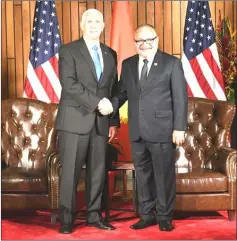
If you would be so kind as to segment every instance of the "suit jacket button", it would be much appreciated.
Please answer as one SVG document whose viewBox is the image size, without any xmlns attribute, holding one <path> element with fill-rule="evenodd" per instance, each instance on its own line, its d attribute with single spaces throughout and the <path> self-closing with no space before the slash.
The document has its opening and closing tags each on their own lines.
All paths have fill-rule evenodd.
<svg viewBox="0 0 237 241">
<path fill-rule="evenodd" d="M 144 97 L 141 96 L 138 98 L 142 99 Z"/>
</svg>

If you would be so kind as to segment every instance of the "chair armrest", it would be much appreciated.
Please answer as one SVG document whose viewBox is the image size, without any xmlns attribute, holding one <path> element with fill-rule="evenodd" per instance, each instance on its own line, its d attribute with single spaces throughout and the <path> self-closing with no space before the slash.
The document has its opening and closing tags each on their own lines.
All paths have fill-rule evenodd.
<svg viewBox="0 0 237 241">
<path fill-rule="evenodd" d="M 237 155 L 237 151 L 234 149 L 227 147 L 221 147 L 217 152 L 217 156 L 216 160 L 213 161 L 213 168 L 227 175 L 228 179 L 228 192 L 230 195 L 230 210 L 236 210 L 236 167 L 237 159 L 236 161 Z"/>
<path fill-rule="evenodd" d="M 59 186 L 61 171 L 61 164 L 59 159 L 59 155 L 58 151 L 52 151 L 47 155 L 46 164 L 46 168 L 48 179 L 48 187 L 50 200 L 52 209 L 56 209 L 58 208 L 59 192 Z"/>
<path fill-rule="evenodd" d="M 236 166 L 237 150 L 227 147 L 221 147 L 217 152 L 217 158 L 213 160 L 212 161 L 212 165 L 213 169 L 220 171 L 222 173 L 226 174 L 229 180 L 232 181 L 236 181 Z"/>
</svg>

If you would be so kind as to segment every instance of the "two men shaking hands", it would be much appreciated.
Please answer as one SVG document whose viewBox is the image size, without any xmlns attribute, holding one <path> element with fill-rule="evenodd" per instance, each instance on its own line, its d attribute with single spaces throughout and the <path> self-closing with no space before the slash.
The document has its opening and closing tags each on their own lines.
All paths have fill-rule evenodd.
<svg viewBox="0 0 237 241">
<path fill-rule="evenodd" d="M 98 105 L 98 109 L 101 114 L 105 116 L 106 115 L 108 115 L 112 113 L 113 112 L 113 108 L 112 104 L 109 99 L 105 98 L 101 99 Z"/>
<path fill-rule="evenodd" d="M 121 106 L 128 100 L 129 135 L 134 166 L 136 171 L 136 175 L 139 205 L 140 220 L 132 225 L 130 229 L 142 229 L 158 224 L 160 231 L 173 231 L 172 218 L 172 212 L 174 208 L 176 192 L 175 163 L 175 147 L 184 144 L 184 135 L 187 128 L 187 112 L 188 102 L 186 85 L 181 60 L 158 49 L 159 39 L 155 28 L 148 24 L 138 26 L 134 34 L 134 44 L 137 54 L 123 61 L 120 79 L 117 84 L 117 55 L 114 50 L 100 42 L 100 35 L 104 28 L 103 14 L 95 9 L 88 9 L 83 13 L 80 26 L 84 34 L 80 39 L 64 45 L 60 48 L 59 57 L 59 72 L 62 89 L 56 124 L 56 128 L 59 133 L 59 143 L 60 161 L 62 165 L 62 172 L 60 185 L 59 214 L 61 225 L 58 232 L 66 234 L 73 232 L 73 224 L 76 218 L 76 192 L 83 164 L 86 163 L 86 203 L 87 207 L 86 224 L 103 230 L 112 230 L 116 229 L 102 215 L 101 209 L 106 168 L 106 155 L 107 145 L 115 136 L 120 123 L 118 112 Z M 98 112 L 107 117 L 101 117 Z"/>
</svg>

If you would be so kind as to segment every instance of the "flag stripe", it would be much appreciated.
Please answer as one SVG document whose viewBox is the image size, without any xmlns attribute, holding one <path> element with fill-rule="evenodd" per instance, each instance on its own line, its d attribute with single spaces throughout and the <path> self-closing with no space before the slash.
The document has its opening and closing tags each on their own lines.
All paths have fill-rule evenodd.
<svg viewBox="0 0 237 241">
<path fill-rule="evenodd" d="M 209 83 L 205 77 L 203 73 L 198 60 L 196 59 L 198 58 L 193 58 L 190 62 L 191 65 L 194 73 L 195 73 L 195 76 L 197 76 L 198 82 L 201 88 L 205 94 L 206 97 L 217 100 L 216 96 L 212 90 L 212 89 L 209 84 Z M 203 65 L 202 62 L 201 64 Z"/>
<path fill-rule="evenodd" d="M 206 60 L 203 55 L 204 54 L 201 54 L 197 56 L 197 60 L 199 63 L 200 68 L 206 81 L 207 81 L 209 85 L 212 90 L 213 94 L 215 95 L 216 99 L 223 100 L 225 100 L 225 96 L 223 91 L 219 83 L 216 79 L 212 71 L 213 71 L 213 67 L 212 70 L 211 70 Z M 210 65 L 210 62 L 209 63 Z"/>
<path fill-rule="evenodd" d="M 48 96 L 51 102 L 53 102 L 55 93 L 53 88 L 47 76 L 42 67 L 42 65 L 40 66 L 39 67 L 35 69 L 36 75 L 37 75 L 39 80 L 40 80 L 41 84 Z"/>
<path fill-rule="evenodd" d="M 188 96 L 193 97 L 194 97 L 194 96 L 191 90 L 189 85 L 187 83 L 187 88 Z"/>
<path fill-rule="evenodd" d="M 50 64 L 51 64 L 54 71 L 57 77 L 59 78 L 58 65 L 58 60 L 56 56 L 53 56 L 53 57 L 49 59 Z"/>
<path fill-rule="evenodd" d="M 39 100 L 44 101 L 49 103 L 50 101 L 50 100 L 44 88 L 43 88 L 41 83 L 30 61 L 29 62 L 28 64 L 27 77 L 36 97 Z"/>
<path fill-rule="evenodd" d="M 60 84 L 56 84 L 59 83 L 59 80 L 55 73 L 55 72 L 52 66 L 49 61 L 48 61 L 43 64 L 42 63 L 42 68 L 44 71 L 44 73 L 47 79 L 45 80 L 48 81 L 49 81 L 53 90 L 52 90 L 54 94 L 56 94 L 57 99 L 59 100 L 61 89 L 61 88 Z"/>
<path fill-rule="evenodd" d="M 220 70 L 221 70 L 221 66 L 219 57 L 217 48 L 216 43 L 214 44 L 212 44 L 209 48 L 212 53 L 212 55 L 215 60 L 215 61 L 217 64 Z"/>
<path fill-rule="evenodd" d="M 194 73 L 189 61 L 186 56 L 184 52 L 182 56 L 182 61 L 183 65 L 184 73 L 186 80 L 192 94 L 192 96 L 197 97 L 205 98 L 205 95 L 202 89 L 199 84 L 197 79 L 195 73 Z"/>
<path fill-rule="evenodd" d="M 34 99 L 37 99 L 36 95 L 35 95 L 31 85 L 27 77 L 26 76 L 25 85 L 25 89 L 23 95 L 23 97 Z"/>
<path fill-rule="evenodd" d="M 220 68 L 219 68 L 217 63 L 216 62 L 210 49 L 207 49 L 203 51 L 203 56 L 204 56 L 206 61 L 209 66 L 209 67 L 212 71 L 216 79 L 221 87 L 224 93 L 224 84 L 223 79 Z"/>
</svg>

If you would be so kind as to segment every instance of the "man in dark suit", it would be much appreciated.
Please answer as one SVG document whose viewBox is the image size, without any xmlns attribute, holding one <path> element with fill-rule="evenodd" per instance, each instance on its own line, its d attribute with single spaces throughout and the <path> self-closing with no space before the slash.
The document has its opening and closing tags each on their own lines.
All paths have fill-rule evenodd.
<svg viewBox="0 0 237 241">
<path fill-rule="evenodd" d="M 127 99 L 128 101 L 129 132 L 138 188 L 139 204 L 141 218 L 138 222 L 131 226 L 132 229 L 141 229 L 158 223 L 161 231 L 170 231 L 174 228 L 172 225 L 172 212 L 175 202 L 175 156 L 174 158 L 175 145 L 181 145 L 184 141 L 184 135 L 187 128 L 187 97 L 186 82 L 184 76 L 181 62 L 178 58 L 158 50 L 158 37 L 153 26 L 145 24 L 138 27 L 135 32 L 135 42 L 137 54 L 123 61 L 121 74 L 118 91 L 112 102 L 115 114 Z M 156 216 L 154 212 L 156 209 Z"/>
<path fill-rule="evenodd" d="M 77 40 L 62 46 L 59 52 L 59 75 L 62 88 L 61 97 L 56 122 L 56 128 L 59 132 L 59 142 L 60 160 L 62 164 L 62 171 L 60 187 L 59 214 L 61 225 L 59 232 L 64 233 L 71 233 L 76 211 L 76 194 L 80 172 L 84 163 L 86 163 L 86 193 L 87 215 L 87 225 L 96 227 L 100 229 L 111 230 L 116 229 L 104 219 L 101 214 L 101 203 L 105 177 L 105 169 L 106 149 L 107 143 L 113 139 L 117 131 L 117 126 L 119 126 L 119 115 L 112 119 L 107 116 L 114 110 L 109 99 L 113 93 L 117 80 L 117 57 L 116 52 L 99 41 L 100 35 L 104 27 L 103 16 L 97 9 L 90 9 L 85 11 L 82 17 L 81 26 L 83 33 L 83 37 Z"/>
</svg>

